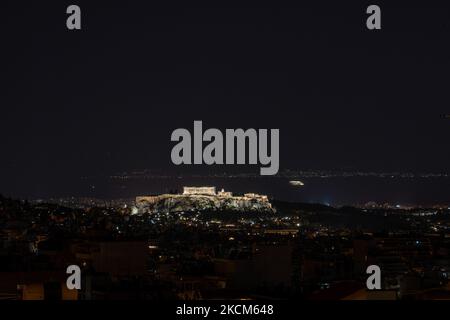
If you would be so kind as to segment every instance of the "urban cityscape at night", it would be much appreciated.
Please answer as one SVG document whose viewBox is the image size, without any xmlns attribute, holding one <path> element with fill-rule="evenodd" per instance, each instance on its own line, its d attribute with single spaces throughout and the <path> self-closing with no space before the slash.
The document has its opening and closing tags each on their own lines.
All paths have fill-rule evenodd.
<svg viewBox="0 0 450 320">
<path fill-rule="evenodd" d="M 449 120 L 450 28 L 449 3 L 367 2 L 320 1 L 316 2 L 235 4 L 216 1 L 171 3 L 148 1 L 5 1 L 0 4 L 2 14 L 2 72 L 5 92 L 0 95 L 1 120 L 0 189 L 0 306 L 10 304 L 17 313 L 31 300 L 36 308 L 65 308 L 63 313 L 86 318 L 82 308 L 99 306 L 125 318 L 140 308 L 178 318 L 245 317 L 249 316 L 284 317 L 288 309 L 301 316 L 304 308 L 312 308 L 314 313 L 333 312 L 344 306 L 367 306 L 366 313 L 383 311 L 372 303 L 417 307 L 432 300 L 450 300 L 450 124 Z"/>
<path fill-rule="evenodd" d="M 270 200 L 265 195 L 249 194 L 234 197 L 230 192 L 218 191 L 213 187 L 185 187 L 183 193 L 151 196 L 140 196 L 135 199 L 110 201 L 91 199 L 74 199 L 51 203 L 36 201 L 32 202 L 1 198 L 2 277 L 1 282 L 2 298 L 40 299 L 48 295 L 57 295 L 69 299 L 257 299 L 303 298 L 308 299 L 429 299 L 450 297 L 448 287 L 450 267 L 450 208 L 345 207 L 338 208 L 317 204 L 295 203 Z M 82 289 L 74 293 L 65 289 L 65 265 L 82 265 L 83 277 Z M 366 265 L 379 265 L 383 271 L 383 291 L 368 291 L 365 287 Z"/>
</svg>

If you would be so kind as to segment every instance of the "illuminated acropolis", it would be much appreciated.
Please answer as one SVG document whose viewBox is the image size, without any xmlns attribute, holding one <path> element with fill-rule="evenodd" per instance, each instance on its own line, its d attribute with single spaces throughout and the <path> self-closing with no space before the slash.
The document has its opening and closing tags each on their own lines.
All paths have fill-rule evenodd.
<svg viewBox="0 0 450 320">
<path fill-rule="evenodd" d="M 199 210 L 207 210 L 254 211 L 268 211 L 273 212 L 273 208 L 267 196 L 254 193 L 246 193 L 241 196 L 234 195 L 230 192 L 223 189 L 217 192 L 216 187 L 210 186 L 191 187 L 184 186 L 182 194 L 165 194 L 150 196 L 140 196 L 136 197 L 136 206 L 140 213 L 164 211 L 169 212 Z"/>
</svg>

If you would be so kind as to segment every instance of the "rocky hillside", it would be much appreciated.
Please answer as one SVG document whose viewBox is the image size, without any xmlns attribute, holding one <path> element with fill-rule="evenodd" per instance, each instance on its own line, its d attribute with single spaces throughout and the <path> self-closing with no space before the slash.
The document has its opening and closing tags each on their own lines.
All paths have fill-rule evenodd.
<svg viewBox="0 0 450 320">
<path fill-rule="evenodd" d="M 228 197 L 204 196 L 198 195 L 194 196 L 174 195 L 163 195 L 158 198 L 158 200 L 153 203 L 147 202 L 141 202 L 137 204 L 140 211 L 143 212 L 170 212 L 193 211 L 225 211 L 248 212 L 259 212 L 270 213 L 274 212 L 270 203 L 266 201 L 262 201 L 255 199 L 250 199 L 243 197 Z"/>
</svg>

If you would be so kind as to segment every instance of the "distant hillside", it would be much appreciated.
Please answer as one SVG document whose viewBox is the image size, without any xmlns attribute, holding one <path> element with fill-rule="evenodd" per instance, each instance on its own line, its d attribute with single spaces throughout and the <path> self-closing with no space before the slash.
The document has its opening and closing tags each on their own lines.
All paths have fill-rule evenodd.
<svg viewBox="0 0 450 320">
<path fill-rule="evenodd" d="M 386 215 L 384 211 L 376 210 L 369 211 L 353 207 L 346 207 L 336 208 L 320 204 L 302 203 L 297 203 L 278 201 L 275 200 L 271 202 L 279 215 L 294 215 L 302 217 L 306 223 L 317 224 L 330 227 L 356 229 L 369 229 L 381 231 L 398 228 L 402 221 L 399 215 L 390 214 Z"/>
</svg>

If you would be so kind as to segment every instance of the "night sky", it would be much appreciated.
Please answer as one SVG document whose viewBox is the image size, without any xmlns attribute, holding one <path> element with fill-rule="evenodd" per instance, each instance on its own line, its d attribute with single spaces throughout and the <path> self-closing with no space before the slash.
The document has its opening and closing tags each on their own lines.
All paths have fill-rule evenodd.
<svg viewBox="0 0 450 320">
<path fill-rule="evenodd" d="M 382 11 L 382 30 L 371 31 L 366 28 L 366 9 L 369 2 L 323 1 L 286 6 L 263 3 L 258 7 L 245 6 L 239 7 L 226 2 L 210 1 L 200 4 L 189 1 L 179 3 L 151 1 L 1 1 L 2 93 L 0 98 L 1 114 L 0 194 L 38 183 L 62 184 L 65 179 L 89 175 L 100 175 L 145 168 L 169 172 L 190 171 L 188 167 L 175 167 L 170 160 L 170 133 L 180 127 L 192 130 L 194 120 L 202 120 L 205 128 L 280 128 L 280 169 L 349 169 L 383 171 L 450 172 L 450 121 L 442 116 L 450 112 L 450 6 L 426 1 L 413 5 L 409 1 L 399 2 L 393 7 L 378 1 Z M 66 27 L 66 7 L 71 4 L 80 5 L 82 12 L 82 31 L 69 31 Z M 228 168 L 201 166 L 198 170 L 223 171 Z"/>
</svg>

